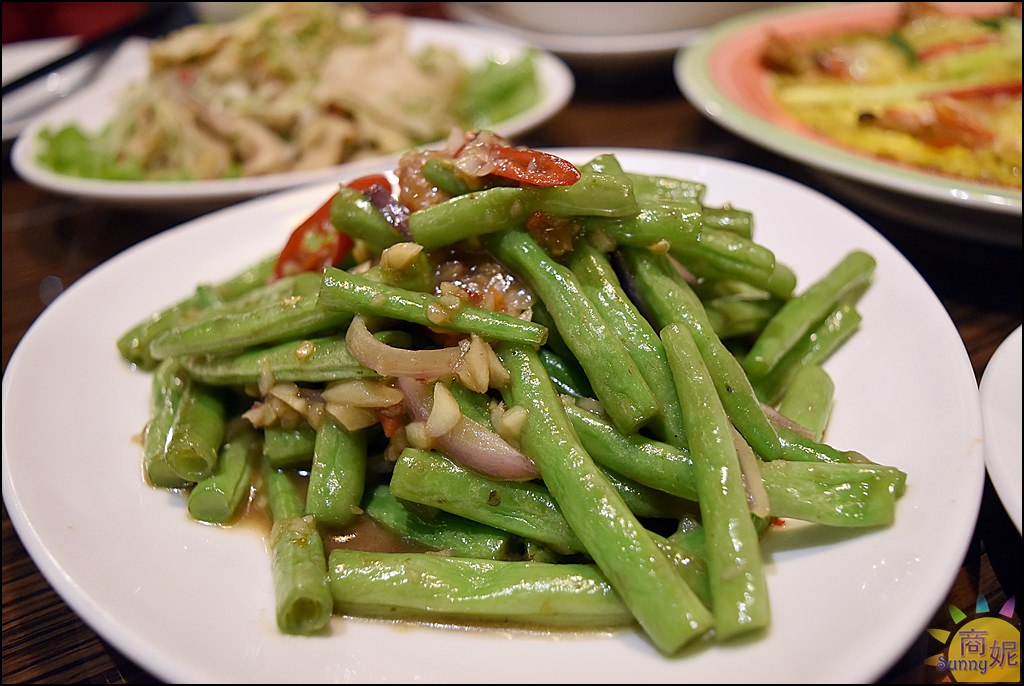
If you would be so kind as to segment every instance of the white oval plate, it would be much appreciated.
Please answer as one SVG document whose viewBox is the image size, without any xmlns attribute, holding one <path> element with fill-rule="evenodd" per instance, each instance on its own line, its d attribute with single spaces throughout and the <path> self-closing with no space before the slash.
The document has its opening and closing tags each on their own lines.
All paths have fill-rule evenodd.
<svg viewBox="0 0 1024 686">
<path fill-rule="evenodd" d="M 120 93 L 132 82 L 145 78 L 148 43 L 141 39 L 131 39 L 113 56 L 95 82 L 47 111 L 27 125 L 15 142 L 11 151 L 13 168 L 27 181 L 50 191 L 110 205 L 171 209 L 208 209 L 291 187 L 333 179 L 354 178 L 366 170 L 387 166 L 399 157 L 397 153 L 378 156 L 322 169 L 298 171 L 235 179 L 160 182 L 87 179 L 58 174 L 40 165 L 36 160 L 39 131 L 46 126 L 57 127 L 75 122 L 90 130 L 98 129 L 114 115 Z M 492 54 L 516 55 L 530 47 L 528 43 L 512 36 L 450 22 L 410 16 L 409 44 L 413 49 L 431 44 L 451 47 L 469 64 L 476 64 Z M 531 108 L 490 128 L 503 135 L 512 138 L 541 124 L 565 107 L 576 88 L 572 73 L 562 59 L 540 50 L 537 63 L 542 92 L 542 99 Z"/>
<path fill-rule="evenodd" d="M 986 216 L 998 222 L 998 236 L 977 231 L 962 215 L 960 225 L 940 227 L 967 237 L 1021 246 L 1022 191 L 961 181 L 906 168 L 890 162 L 843 149 L 795 125 L 772 101 L 769 76 L 759 62 L 768 31 L 808 33 L 837 31 L 849 26 L 890 25 L 901 3 L 795 3 L 789 6 L 756 12 L 721 23 L 707 32 L 702 39 L 677 55 L 674 66 L 676 82 L 687 99 L 707 117 L 736 134 L 777 153 L 833 175 L 865 185 L 856 197 L 870 197 L 874 188 L 892 193 L 874 202 L 884 212 L 899 213 L 904 220 L 909 210 L 916 222 L 929 227 L 942 222 L 944 209 L 974 210 L 974 220 L 984 225 Z M 1007 3 L 937 3 L 954 11 L 983 13 L 995 7 L 1005 8 Z M 846 185 L 837 188 L 852 195 L 856 190 Z M 911 208 L 907 208 L 907 201 L 927 201 Z"/>
<path fill-rule="evenodd" d="M 990 479 L 1006 510 L 1020 533 L 1022 528 L 1022 331 L 1019 325 L 997 349 L 990 360 L 983 374 L 980 387 L 985 436 L 985 460 Z"/>
<path fill-rule="evenodd" d="M 848 532 L 790 522 L 768 535 L 764 547 L 773 618 L 766 634 L 728 645 L 709 640 L 669 659 L 638 633 L 549 634 L 496 630 L 461 630 L 335 617 L 326 637 L 283 636 L 275 626 L 273 589 L 267 545 L 256 529 L 206 527 L 188 519 L 182 497 L 144 484 L 137 436 L 147 420 L 150 375 L 130 369 L 117 354 L 116 337 L 146 315 L 187 295 L 197 283 L 223 279 L 283 245 L 293 226 L 333 193 L 334 184 L 295 189 L 212 213 L 135 245 L 84 276 L 51 304 L 16 347 L 3 380 L 3 497 L 19 536 L 47 580 L 88 625 L 141 666 L 167 682 L 515 682 L 538 668 L 548 683 L 618 683 L 873 682 L 922 634 L 948 592 L 962 561 L 976 521 L 984 477 L 981 413 L 977 383 L 963 343 L 941 303 L 905 258 L 870 226 L 825 196 L 782 177 L 731 162 L 669 151 L 588 149 L 552 150 L 580 164 L 603 152 L 614 152 L 627 170 L 689 178 L 707 183 L 709 204 L 731 203 L 755 212 L 757 237 L 809 285 L 852 249 L 868 250 L 877 260 L 876 281 L 861 301 L 862 329 L 826 363 L 837 389 L 828 442 L 906 471 L 909 480 L 891 529 Z"/>
</svg>

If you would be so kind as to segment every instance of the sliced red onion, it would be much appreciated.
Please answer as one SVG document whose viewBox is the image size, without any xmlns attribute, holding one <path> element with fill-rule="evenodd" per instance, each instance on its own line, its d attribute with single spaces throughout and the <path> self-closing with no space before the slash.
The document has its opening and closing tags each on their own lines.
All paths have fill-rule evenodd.
<svg viewBox="0 0 1024 686">
<path fill-rule="evenodd" d="M 433 447 L 460 465 L 490 478 L 508 481 L 527 481 L 540 476 L 537 468 L 531 459 L 512 446 L 493 431 L 463 415 L 448 433 L 433 438 Z M 426 422 L 430 415 L 432 407 L 432 394 L 428 384 L 405 377 L 398 377 L 397 384 L 404 396 L 407 409 L 414 421 Z"/>
<path fill-rule="evenodd" d="M 363 193 L 381 213 L 388 222 L 392 226 L 407 240 L 411 240 L 411 233 L 409 229 L 409 210 L 392 195 L 391 189 L 387 188 L 380 184 L 373 184 Z"/>
<path fill-rule="evenodd" d="M 453 375 L 464 353 L 462 347 L 456 346 L 433 350 L 409 350 L 390 346 L 375 338 L 367 328 L 362 315 L 356 315 L 350 325 L 346 334 L 346 343 L 350 352 L 359 362 L 383 376 L 406 377 L 427 380 Z"/>
<path fill-rule="evenodd" d="M 753 450 L 739 432 L 733 427 L 734 442 L 746 491 L 751 513 L 756 516 L 764 518 L 769 516 L 770 510 L 768 495 L 764 485 L 758 464 L 758 460 Z"/>
<path fill-rule="evenodd" d="M 797 423 L 781 414 L 777 409 L 765 403 L 761 403 L 762 408 L 769 422 L 777 426 L 789 429 L 807 438 L 816 439 L 814 432 L 800 424 Z"/>
</svg>

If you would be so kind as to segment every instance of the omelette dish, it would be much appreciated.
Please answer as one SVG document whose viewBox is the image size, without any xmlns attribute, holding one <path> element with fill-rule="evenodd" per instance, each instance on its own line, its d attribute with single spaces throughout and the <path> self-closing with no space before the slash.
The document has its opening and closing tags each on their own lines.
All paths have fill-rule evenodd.
<svg viewBox="0 0 1024 686">
<path fill-rule="evenodd" d="M 772 78 L 772 93 L 780 107 L 803 126 L 841 146 L 913 168 L 956 179 L 1017 189 L 1021 189 L 1021 3 L 1008 3 L 995 13 L 967 15 L 954 13 L 940 3 L 903 3 L 892 26 L 884 28 L 852 28 L 826 35 L 796 36 L 770 35 L 760 59 Z"/>
</svg>

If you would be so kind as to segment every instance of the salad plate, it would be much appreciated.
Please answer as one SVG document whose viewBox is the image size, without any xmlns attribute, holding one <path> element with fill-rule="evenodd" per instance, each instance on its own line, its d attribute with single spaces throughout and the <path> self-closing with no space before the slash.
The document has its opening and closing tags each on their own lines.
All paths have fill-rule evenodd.
<svg viewBox="0 0 1024 686">
<path fill-rule="evenodd" d="M 992 485 L 1019 533 L 1022 527 L 1021 455 L 1022 451 L 1022 330 L 1019 325 L 996 350 L 985 369 L 980 384 L 981 399 L 985 434 L 985 461 Z"/>
<path fill-rule="evenodd" d="M 736 682 L 842 683 L 875 681 L 919 638 L 950 589 L 973 532 L 983 487 L 982 420 L 977 383 L 962 340 L 940 301 L 906 259 L 872 227 L 833 200 L 788 179 L 733 162 L 669 151 L 581 148 L 549 151 L 580 164 L 610 151 L 628 171 L 688 178 L 707 184 L 707 203 L 748 208 L 755 218 L 755 237 L 795 270 L 800 287 L 820 277 L 850 249 L 869 251 L 877 261 L 874 283 L 860 302 L 862 328 L 825 364 L 836 385 L 835 408 L 825 440 L 838 448 L 855 450 L 907 473 L 907 485 L 891 527 L 850 532 L 789 521 L 766 536 L 763 543 L 773 620 L 767 631 L 737 642 L 700 641 L 672 657 L 663 656 L 638 630 L 551 633 L 513 629 L 464 629 L 334 616 L 324 636 L 288 636 L 277 631 L 269 551 L 263 530 L 253 526 L 209 527 L 190 520 L 181 495 L 145 484 L 138 437 L 147 419 L 151 377 L 123 362 L 115 340 L 138 320 L 190 293 L 197 284 L 221 280 L 283 246 L 292 229 L 335 190 L 332 182 L 291 189 L 213 212 L 137 244 L 82 277 L 49 305 L 17 345 L 3 379 L 3 499 L 21 541 L 53 589 L 104 639 L 165 682 L 288 682 L 299 683 L 440 682 L 519 681 L 523 675 L 502 670 L 543 665 L 544 678 L 553 682 L 622 683 Z"/>
<path fill-rule="evenodd" d="M 330 167 L 227 179 L 184 181 L 127 181 L 81 178 L 58 173 L 42 165 L 37 159 L 41 130 L 76 123 L 87 131 L 97 130 L 114 116 L 121 95 L 130 84 L 146 77 L 148 58 L 148 41 L 136 38 L 128 41 L 113 55 L 93 82 L 35 118 L 27 125 L 12 147 L 11 158 L 14 169 L 25 180 L 49 191 L 109 205 L 175 210 L 207 210 L 256 196 L 308 183 L 359 176 L 361 171 L 385 166 L 398 159 L 398 153 L 375 156 Z M 477 27 L 426 18 L 408 17 L 410 49 L 418 49 L 432 44 L 452 48 L 468 64 L 476 64 L 491 56 L 514 57 L 534 48 L 523 40 Z M 538 102 L 516 115 L 491 127 L 497 133 L 512 138 L 539 125 L 560 111 L 569 102 L 575 87 L 572 72 L 562 60 L 551 53 L 538 50 L 535 63 L 541 92 Z"/>
<path fill-rule="evenodd" d="M 760 62 L 771 33 L 794 37 L 826 36 L 856 29 L 871 31 L 894 25 L 902 3 L 798 3 L 752 13 L 723 22 L 709 30 L 700 41 L 677 54 L 673 68 L 677 84 L 687 99 L 707 117 L 735 134 L 776 153 L 806 165 L 833 191 L 876 212 L 931 229 L 973 240 L 1021 247 L 1022 191 L 1006 186 L 957 180 L 851 150 L 809 129 L 784 112 L 773 97 L 771 72 Z M 1008 3 L 934 3 L 949 12 L 985 16 L 1007 8 Z"/>
</svg>

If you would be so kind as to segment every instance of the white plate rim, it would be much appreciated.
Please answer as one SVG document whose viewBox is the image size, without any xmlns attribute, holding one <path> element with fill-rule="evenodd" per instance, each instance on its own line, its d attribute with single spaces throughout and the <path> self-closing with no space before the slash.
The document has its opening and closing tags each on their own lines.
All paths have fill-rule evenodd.
<svg viewBox="0 0 1024 686">
<path fill-rule="evenodd" d="M 322 169 L 281 173 L 235 179 L 172 182 L 118 181 L 79 178 L 58 174 L 39 165 L 35 160 L 39 131 L 48 125 L 61 125 L 78 119 L 83 110 L 87 112 L 91 123 L 99 125 L 115 112 L 117 94 L 131 81 L 145 76 L 145 52 L 149 43 L 145 39 L 134 38 L 127 41 L 111 59 L 98 79 L 32 120 L 15 140 L 11 150 L 11 163 L 17 173 L 28 182 L 50 191 L 106 204 L 139 207 L 179 208 L 189 204 L 210 208 L 296 186 L 315 183 L 334 178 L 359 176 L 361 170 L 376 168 L 398 159 L 398 152 L 353 161 Z M 419 45 L 434 42 L 454 47 L 464 55 L 481 59 L 486 52 L 517 54 L 536 47 L 519 38 L 486 29 L 431 18 L 407 17 L 410 44 Z M 537 69 L 543 92 L 541 101 L 526 111 L 492 127 L 499 134 L 513 138 L 542 124 L 563 109 L 571 99 L 575 88 L 575 79 L 567 64 L 553 53 L 537 48 Z"/>
<path fill-rule="evenodd" d="M 1019 324 L 997 348 L 987 365 L 981 379 L 980 388 L 985 436 L 985 461 L 992 485 L 1020 534 L 1022 527 L 1021 450 L 1021 432 L 1022 328 Z"/>
<path fill-rule="evenodd" d="M 850 11 L 851 6 L 885 4 L 881 3 L 854 3 L 813 2 L 795 4 L 755 12 L 723 22 L 710 30 L 699 40 L 684 51 L 679 51 L 674 59 L 673 70 L 676 82 L 685 97 L 707 117 L 736 134 L 777 153 L 826 171 L 872 186 L 878 186 L 924 199 L 1001 214 L 1021 216 L 1022 211 L 1022 192 L 981 184 L 951 180 L 905 168 L 844 150 L 809 138 L 760 118 L 726 96 L 709 75 L 708 64 L 714 50 L 737 33 L 765 20 L 836 10 Z"/>
<path fill-rule="evenodd" d="M 922 278 L 896 250 L 870 226 L 833 201 L 790 180 L 737 163 L 681 153 L 646 150 L 579 148 L 551 151 L 581 161 L 606 151 L 616 154 L 627 169 L 729 180 L 731 190 L 709 185 L 712 203 L 752 189 L 778 206 L 766 230 L 779 239 L 798 208 L 811 214 L 823 212 L 835 220 L 834 232 L 814 232 L 784 247 L 799 254 L 801 280 L 813 278 L 824 249 L 855 245 L 871 251 L 879 261 L 879 285 L 891 298 L 868 294 L 863 305 L 867 326 L 826 366 L 837 374 L 838 410 L 831 429 L 840 448 L 849 437 L 851 412 L 842 412 L 843 380 L 853 373 L 889 392 L 892 378 L 876 379 L 862 363 L 877 350 L 895 354 L 894 331 L 870 327 L 872 313 L 914 302 L 921 319 L 910 326 L 889 313 L 901 335 L 934 334 L 930 349 L 944 355 L 946 375 L 923 375 L 920 392 L 956 415 L 940 423 L 911 410 L 899 426 L 886 424 L 885 403 L 858 409 L 875 428 L 870 441 L 893 442 L 879 461 L 912 470 L 893 530 L 819 539 L 820 531 L 798 528 L 782 532 L 767 549 L 770 565 L 769 589 L 785 584 L 800 606 L 776 607 L 777 624 L 764 638 L 729 646 L 714 646 L 667 660 L 636 635 L 579 637 L 556 641 L 533 636 L 462 632 L 435 634 L 433 629 L 393 629 L 389 625 L 346 620 L 332 626 L 338 639 L 301 639 L 276 635 L 271 610 L 250 605 L 272 604 L 268 568 L 249 571 L 244 613 L 236 619 L 250 642 L 233 646 L 244 657 L 235 668 L 210 662 L 205 643 L 227 640 L 208 636 L 216 617 L 191 627 L 196 636 L 161 638 L 194 642 L 191 654 L 177 653 L 135 625 L 138 609 L 154 595 L 140 570 L 177 562 L 182 582 L 209 582 L 213 569 L 225 573 L 223 558 L 261 560 L 264 545 L 237 531 L 219 531 L 186 520 L 181 504 L 143 487 L 136 468 L 101 468 L 112 486 L 108 499 L 90 498 L 87 506 L 104 510 L 94 515 L 121 525 L 136 511 L 150 512 L 161 538 L 135 550 L 100 575 L 81 560 L 82 555 L 111 551 L 77 551 L 87 522 L 46 521 L 53 509 L 74 508 L 76 484 L 32 483 L 62 432 L 31 433 L 32 406 L 46 401 L 50 391 L 33 383 L 33 358 L 56 361 L 46 372 L 60 377 L 70 368 L 84 374 L 113 371 L 119 396 L 131 395 L 120 418 L 99 418 L 121 432 L 138 430 L 144 420 L 148 381 L 119 364 L 112 337 L 185 286 L 174 260 L 212 241 L 221 246 L 239 236 L 251 236 L 226 265 L 222 249 L 196 253 L 187 282 L 226 276 L 284 240 L 287 227 L 321 202 L 332 186 L 293 189 L 207 215 L 142 242 L 91 271 L 50 304 L 15 349 L 3 379 L 3 498 L 20 538 L 48 581 L 90 626 L 147 670 L 168 681 L 214 682 L 255 679 L 298 681 L 478 681 L 481 669 L 493 669 L 495 651 L 510 663 L 541 658 L 554 679 L 603 681 L 635 677 L 646 682 L 779 680 L 794 682 L 874 682 L 923 630 L 955 578 L 975 525 L 984 478 L 980 400 L 970 361 L 952 321 Z M 95 357 L 96 364 L 78 365 L 43 354 L 66 349 L 60 329 L 82 304 L 113 289 L 122 291 L 133 266 L 145 269 L 153 290 L 127 293 L 121 305 L 94 314 L 102 320 L 80 330 L 74 343 Z M 824 553 L 858 576 L 849 597 L 808 598 L 806 581 L 781 574 L 782 564 L 816 570 Z M 367 667 L 349 645 L 391 644 L 405 635 L 427 638 L 403 642 L 407 657 Z M 220 587 L 195 589 L 196 602 L 226 602 L 232 590 L 216 577 Z M 928 421 L 929 435 L 913 436 L 935 446 L 904 445 L 907 422 Z M 804 653 L 804 647 L 821 648 L 822 622 L 846 650 Z M 96 598 L 110 599 L 115 580 L 128 585 L 129 600 L 112 609 Z M 182 621 L 177 605 L 159 616 L 160 631 L 169 632 Z M 276 226 L 270 236 L 253 234 L 252 220 L 270 217 Z M 111 444 L 111 451 L 137 460 L 137 445 Z M 285 669 L 269 661 L 284 650 L 294 664 Z M 933 539 L 920 531 L 941 521 L 943 528 Z M 448 668 L 436 667 L 430 658 L 457 660 Z M 204 563 L 201 574 L 192 568 L 193 555 Z M 39 492 L 46 493 L 48 509 L 40 511 Z M 926 471 L 945 457 L 942 471 Z M 906 342 L 918 356 L 921 341 Z"/>
</svg>

